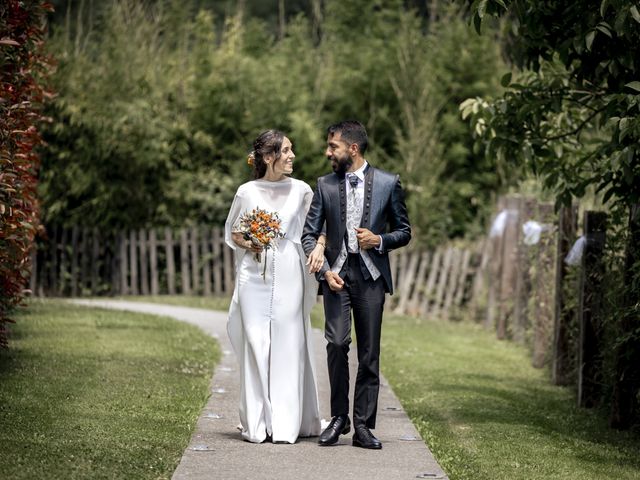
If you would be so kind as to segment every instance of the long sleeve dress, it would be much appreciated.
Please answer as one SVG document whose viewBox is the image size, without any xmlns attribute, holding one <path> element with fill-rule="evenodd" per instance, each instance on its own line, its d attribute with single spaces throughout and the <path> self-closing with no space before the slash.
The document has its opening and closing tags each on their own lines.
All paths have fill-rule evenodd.
<svg viewBox="0 0 640 480">
<path fill-rule="evenodd" d="M 243 439 L 258 443 L 270 436 L 273 442 L 294 443 L 298 437 L 318 435 L 320 430 L 319 411 L 311 342 L 310 311 L 317 295 L 317 283 L 305 266 L 306 259 L 300 240 L 306 214 L 312 198 L 312 191 L 306 183 L 288 177 L 280 181 L 254 180 L 239 186 L 225 225 L 225 241 L 235 252 L 236 276 L 234 293 L 229 312 L 228 333 L 240 366 L 241 393 L 239 410 Z M 239 247 L 233 242 L 231 235 L 243 213 L 252 211 L 256 207 L 278 213 L 285 237 L 277 240 L 276 248 L 262 251 L 260 264 L 253 253 Z"/>
</svg>

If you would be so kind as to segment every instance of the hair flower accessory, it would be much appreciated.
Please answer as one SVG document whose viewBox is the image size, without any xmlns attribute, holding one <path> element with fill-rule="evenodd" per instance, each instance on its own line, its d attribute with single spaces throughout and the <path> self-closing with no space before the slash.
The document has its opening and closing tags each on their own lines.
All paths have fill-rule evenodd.
<svg viewBox="0 0 640 480">
<path fill-rule="evenodd" d="M 248 155 L 247 159 L 247 163 L 249 166 L 253 166 L 254 165 L 255 157 L 255 151 L 253 151 Z"/>
</svg>

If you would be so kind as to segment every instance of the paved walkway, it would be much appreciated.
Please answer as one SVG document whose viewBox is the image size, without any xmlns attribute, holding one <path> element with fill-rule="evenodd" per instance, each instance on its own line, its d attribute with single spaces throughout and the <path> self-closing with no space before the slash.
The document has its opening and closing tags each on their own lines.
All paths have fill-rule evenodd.
<svg viewBox="0 0 640 480">
<path fill-rule="evenodd" d="M 114 309 L 141 312 L 167 316 L 196 325 L 217 339 L 224 354 L 212 378 L 212 393 L 198 421 L 192 439 L 173 476 L 174 480 L 217 479 L 225 480 L 256 479 L 260 480 L 339 479 L 393 480 L 423 478 L 446 479 L 446 475 L 437 463 L 403 410 L 398 400 L 383 377 L 380 391 L 377 427 L 374 433 L 383 443 L 383 449 L 378 451 L 367 450 L 351 446 L 351 434 L 342 437 L 337 445 L 329 447 L 318 447 L 316 438 L 300 439 L 295 445 L 266 443 L 252 444 L 242 440 L 236 427 L 239 422 L 237 411 L 239 392 L 237 365 L 226 334 L 227 312 L 135 302 L 103 300 L 73 300 L 78 304 Z M 321 418 L 330 419 L 328 407 L 329 391 L 326 363 L 325 341 L 321 331 L 314 329 L 314 343 Z"/>
</svg>

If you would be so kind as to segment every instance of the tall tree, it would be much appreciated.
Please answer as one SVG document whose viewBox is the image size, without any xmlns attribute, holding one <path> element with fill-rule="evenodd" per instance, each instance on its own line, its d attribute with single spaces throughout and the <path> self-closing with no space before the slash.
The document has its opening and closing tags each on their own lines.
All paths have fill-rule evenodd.
<svg viewBox="0 0 640 480">
<path fill-rule="evenodd" d="M 637 367 L 640 357 L 640 262 L 637 206 L 640 201 L 640 58 L 640 11 L 637 2 L 625 0 L 602 0 L 598 6 L 587 0 L 569 2 L 521 0 L 468 0 L 473 20 L 479 32 L 485 17 L 505 15 L 509 37 L 506 52 L 514 65 L 525 71 L 513 81 L 511 74 L 504 75 L 503 84 L 509 89 L 502 98 L 493 102 L 473 98 L 462 104 L 463 115 L 471 117 L 480 141 L 485 145 L 487 154 L 518 162 L 542 177 L 547 187 L 555 191 L 559 203 L 569 203 L 573 197 L 582 197 L 588 189 L 602 192 L 602 202 L 611 204 L 614 216 L 620 223 L 626 216 L 629 220 L 624 278 L 624 300 L 618 312 L 614 391 L 611 424 L 624 429 L 640 418 L 640 373 Z"/>
</svg>

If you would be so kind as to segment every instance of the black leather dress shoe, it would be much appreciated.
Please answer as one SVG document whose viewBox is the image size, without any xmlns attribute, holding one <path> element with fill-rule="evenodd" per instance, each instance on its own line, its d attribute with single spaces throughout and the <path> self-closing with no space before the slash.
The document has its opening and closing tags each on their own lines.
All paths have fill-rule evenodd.
<svg viewBox="0 0 640 480">
<path fill-rule="evenodd" d="M 351 423 L 349 417 L 346 415 L 338 415 L 333 418 L 325 430 L 321 434 L 317 443 L 322 446 L 327 446 L 335 444 L 338 440 L 340 435 L 349 433 L 351 429 Z"/>
<path fill-rule="evenodd" d="M 370 449 L 381 449 L 382 445 L 380 441 L 375 437 L 367 427 L 363 425 L 361 427 L 360 425 L 355 428 L 355 431 L 352 442 L 353 446 Z"/>
</svg>

